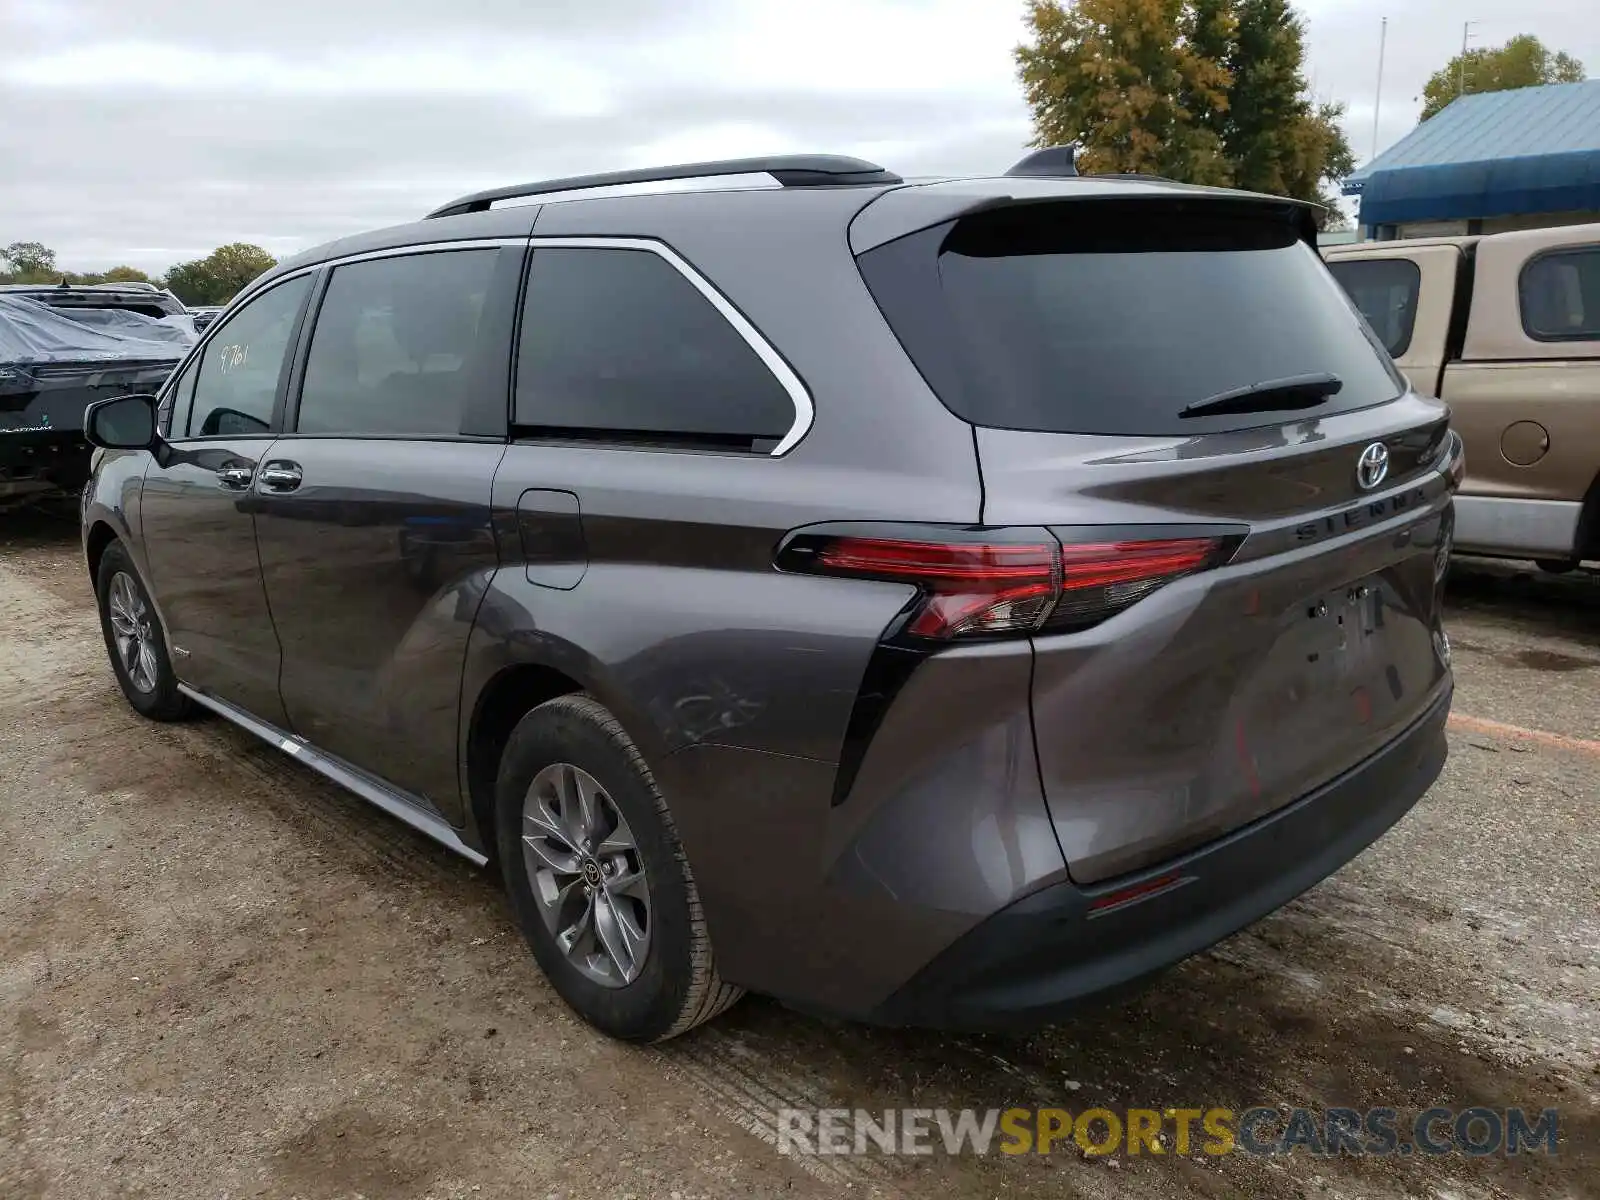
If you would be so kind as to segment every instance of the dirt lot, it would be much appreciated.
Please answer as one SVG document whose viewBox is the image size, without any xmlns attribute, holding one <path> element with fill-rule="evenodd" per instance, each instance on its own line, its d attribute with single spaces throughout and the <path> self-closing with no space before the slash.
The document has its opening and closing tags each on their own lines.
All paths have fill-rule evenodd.
<svg viewBox="0 0 1600 1200">
<path fill-rule="evenodd" d="M 1457 570 L 1451 627 L 1459 685 L 1447 773 L 1426 800 L 1373 850 L 1282 912 L 1177 970 L 1141 998 L 1029 1038 L 950 1037 L 829 1025 L 750 999 L 713 1027 L 654 1051 L 620 1047 L 586 1031 L 545 985 L 501 908 L 496 882 L 219 720 L 155 728 L 124 707 L 105 661 L 72 526 L 10 517 L 0 523 L 0 1197 L 604 1197 L 1043 1196 L 1558 1197 L 1600 1194 L 1600 579 L 1532 577 L 1498 566 Z M 1560 1155 L 1419 1158 L 1085 1157 L 1071 1146 L 1050 1156 L 808 1159 L 780 1156 L 769 1142 L 775 1106 L 1249 1107 L 1255 1105 L 1560 1108 Z"/>
</svg>

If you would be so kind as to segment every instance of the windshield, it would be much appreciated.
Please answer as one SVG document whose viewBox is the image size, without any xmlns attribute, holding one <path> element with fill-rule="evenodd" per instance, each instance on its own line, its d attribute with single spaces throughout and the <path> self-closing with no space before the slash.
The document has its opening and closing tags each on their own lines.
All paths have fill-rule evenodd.
<svg viewBox="0 0 1600 1200">
<path fill-rule="evenodd" d="M 1355 309 L 1292 222 L 1258 206 L 1193 200 L 1179 204 L 1077 202 L 1009 207 L 969 217 L 941 229 L 936 247 L 919 233 L 863 255 L 862 271 L 897 334 L 948 407 L 974 424 L 1015 429 L 1102 434 L 1173 435 L 1249 427 L 1364 407 L 1394 399 L 1405 387 Z M 1313 409 L 1180 416 L 1186 406 L 1268 381 L 1333 375 L 1341 386 Z M 921 268 L 926 283 L 919 295 L 905 280 Z"/>
</svg>

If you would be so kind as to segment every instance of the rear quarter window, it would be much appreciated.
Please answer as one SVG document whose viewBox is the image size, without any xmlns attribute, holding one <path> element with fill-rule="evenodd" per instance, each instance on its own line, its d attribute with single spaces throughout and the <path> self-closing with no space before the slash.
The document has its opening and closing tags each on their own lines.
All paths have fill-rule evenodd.
<svg viewBox="0 0 1600 1200">
<path fill-rule="evenodd" d="M 1353 301 L 1389 354 L 1396 359 L 1402 357 L 1409 348 L 1413 333 L 1421 282 L 1420 267 L 1410 259 L 1398 258 L 1329 262 L 1329 270 Z"/>
<path fill-rule="evenodd" d="M 797 420 L 796 402 L 753 347 L 679 269 L 650 249 L 542 246 L 533 253 L 522 316 L 515 386 L 515 423 L 525 429 L 603 440 L 679 442 L 766 451 L 780 442 Z"/>
<path fill-rule="evenodd" d="M 1063 433 L 1170 436 L 1261 426 L 1371 406 L 1397 398 L 1405 386 L 1382 347 L 1301 233 L 1298 214 L 1286 207 L 1217 201 L 1085 201 L 1007 206 L 902 238 L 859 256 L 862 275 L 899 339 L 947 408 L 979 426 Z M 1180 417 L 1184 408 L 1255 384 L 1315 375 L 1335 375 L 1339 390 L 1313 409 Z"/>
<path fill-rule="evenodd" d="M 1519 302 L 1523 327 L 1528 336 L 1538 341 L 1577 341 L 1600 340 L 1600 245 L 1549 252 L 1535 257 L 1524 266 L 1519 279 Z"/>
</svg>

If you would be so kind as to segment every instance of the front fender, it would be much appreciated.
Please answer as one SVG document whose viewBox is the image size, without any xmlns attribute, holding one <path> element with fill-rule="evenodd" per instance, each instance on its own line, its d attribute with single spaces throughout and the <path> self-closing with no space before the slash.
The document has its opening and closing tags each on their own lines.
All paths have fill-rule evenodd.
<svg viewBox="0 0 1600 1200">
<path fill-rule="evenodd" d="M 151 458 L 146 451 L 100 451 L 96 453 L 89 481 L 85 486 L 81 504 L 81 542 L 92 589 L 98 557 L 111 537 L 122 542 L 144 580 L 159 615 L 160 605 L 148 583 L 150 579 L 141 534 L 142 485 Z"/>
</svg>

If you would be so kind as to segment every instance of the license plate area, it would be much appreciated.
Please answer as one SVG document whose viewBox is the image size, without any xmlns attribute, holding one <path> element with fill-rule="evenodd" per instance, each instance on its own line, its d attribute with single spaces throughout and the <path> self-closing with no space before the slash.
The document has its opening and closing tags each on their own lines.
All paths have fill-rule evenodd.
<svg viewBox="0 0 1600 1200">
<path fill-rule="evenodd" d="M 1300 630 L 1305 648 L 1306 663 L 1313 678 L 1325 679 L 1365 673 L 1373 664 L 1373 655 L 1386 627 L 1389 607 L 1383 587 L 1377 577 L 1371 577 L 1315 597 L 1306 604 Z"/>
</svg>

